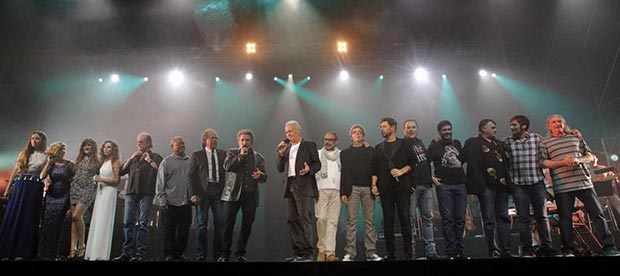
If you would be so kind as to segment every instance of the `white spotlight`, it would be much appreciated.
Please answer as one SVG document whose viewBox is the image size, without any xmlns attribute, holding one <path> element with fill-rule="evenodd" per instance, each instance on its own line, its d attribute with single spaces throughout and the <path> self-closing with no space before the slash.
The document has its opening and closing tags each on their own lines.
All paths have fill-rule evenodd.
<svg viewBox="0 0 620 276">
<path fill-rule="evenodd" d="M 215 77 L 215 81 L 218 82 L 220 81 L 220 78 L 219 77 Z"/>
<path fill-rule="evenodd" d="M 347 80 L 349 78 L 349 74 L 348 71 L 344 70 L 341 70 L 339 74 L 339 78 L 342 80 Z"/>
<path fill-rule="evenodd" d="M 248 80 L 252 80 L 253 76 L 252 73 L 249 72 L 245 74 L 245 79 Z"/>
<path fill-rule="evenodd" d="M 384 76 L 383 75 L 379 75 L 379 79 L 382 80 L 384 79 Z"/>
<path fill-rule="evenodd" d="M 101 83 L 104 81 L 102 80 L 104 79 L 100 78 L 97 80 Z"/>
<path fill-rule="evenodd" d="M 416 80 L 420 81 L 424 81 L 428 79 L 428 72 L 425 68 L 419 67 L 414 71 L 414 76 Z"/>
<path fill-rule="evenodd" d="M 293 74 L 288 74 L 288 78 L 293 78 Z"/>
<path fill-rule="evenodd" d="M 482 69 L 480 70 L 478 71 L 480 72 L 478 72 L 481 77 L 485 77 L 489 74 L 488 73 L 486 70 Z"/>
<path fill-rule="evenodd" d="M 149 78 L 148 77 L 144 77 L 143 79 L 145 82 L 149 81 Z"/>
<path fill-rule="evenodd" d="M 169 83 L 173 86 L 178 86 L 183 83 L 184 79 L 184 75 L 183 74 L 180 70 L 176 69 L 169 73 L 168 78 Z"/>
<path fill-rule="evenodd" d="M 493 73 L 490 75 L 494 78 L 496 78 L 496 74 L 494 73 Z"/>
<path fill-rule="evenodd" d="M 273 80 L 276 81 L 279 79 L 276 77 L 274 77 Z"/>
<path fill-rule="evenodd" d="M 110 75 L 110 80 L 115 83 L 117 83 L 120 79 L 119 75 L 117 74 L 114 74 Z"/>
<path fill-rule="evenodd" d="M 311 80 L 311 77 L 309 76 L 306 77 L 307 80 Z"/>
</svg>

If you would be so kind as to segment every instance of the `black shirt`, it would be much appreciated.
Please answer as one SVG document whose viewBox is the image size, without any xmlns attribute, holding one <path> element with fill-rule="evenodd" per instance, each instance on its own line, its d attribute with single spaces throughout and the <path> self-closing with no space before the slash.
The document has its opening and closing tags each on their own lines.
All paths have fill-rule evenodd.
<svg viewBox="0 0 620 276">
<path fill-rule="evenodd" d="M 462 165 L 462 146 L 459 140 L 454 139 L 446 141 L 442 139 L 437 143 L 434 139 L 431 143 L 428 149 L 428 156 L 433 163 L 435 176 L 441 179 L 440 182 L 444 184 L 465 184 L 467 181 Z"/>
<path fill-rule="evenodd" d="M 343 195 L 350 196 L 352 190 L 352 186 L 367 187 L 371 187 L 372 177 L 372 162 L 374 151 L 373 147 L 354 147 L 352 146 L 340 152 L 341 164 L 341 181 L 340 194 Z"/>
<path fill-rule="evenodd" d="M 413 183 L 414 187 L 420 185 L 432 186 L 432 175 L 430 163 L 427 157 L 427 151 L 423 141 L 417 138 L 407 139 L 411 142 L 413 150 L 417 158 L 417 166 L 413 168 Z"/>
</svg>

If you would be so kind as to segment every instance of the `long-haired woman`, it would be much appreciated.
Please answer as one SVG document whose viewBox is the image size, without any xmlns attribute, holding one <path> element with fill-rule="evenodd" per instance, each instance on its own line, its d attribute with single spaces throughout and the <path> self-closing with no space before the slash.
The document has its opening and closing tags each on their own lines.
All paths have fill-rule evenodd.
<svg viewBox="0 0 620 276">
<path fill-rule="evenodd" d="M 86 247 L 85 259 L 90 260 L 109 260 L 111 251 L 115 210 L 117 198 L 117 186 L 120 180 L 120 151 L 118 145 L 114 141 L 108 140 L 103 143 L 100 152 L 103 162 L 99 170 L 99 175 L 94 176 L 93 179 L 97 184 L 96 196 L 90 226 L 89 234 Z"/>
<path fill-rule="evenodd" d="M 66 149 L 66 144 L 62 142 L 52 142 L 46 152 L 47 156 L 47 161 L 40 175 L 41 180 L 50 177 L 50 183 L 46 191 L 43 203 L 43 211 L 41 217 L 39 253 L 40 258 L 46 260 L 54 260 L 58 258 L 64 219 L 70 206 L 69 197 L 70 185 L 73 178 L 75 165 L 72 161 L 65 159 Z"/>
<path fill-rule="evenodd" d="M 38 228 L 40 217 L 44 185 L 40 178 L 40 173 L 46 162 L 46 156 L 44 152 L 47 145 L 47 135 L 42 131 L 34 131 L 30 136 L 29 142 L 19 154 L 13 171 L 9 179 L 8 185 L 4 193 L 4 197 L 9 196 L 9 190 L 11 195 L 4 213 L 2 224 L 0 231 L 0 259 L 7 259 L 11 260 L 18 259 L 31 259 L 37 257 L 38 236 Z"/>
<path fill-rule="evenodd" d="M 101 164 L 97 152 L 97 145 L 94 139 L 90 138 L 85 138 L 80 145 L 79 153 L 76 159 L 76 166 L 75 175 L 71 184 L 71 190 L 70 194 L 72 221 L 71 232 L 71 249 L 69 259 L 78 259 L 83 258 L 85 251 L 85 226 L 83 216 L 87 209 L 91 206 L 95 199 L 96 185 L 92 178 L 98 173 Z"/>
</svg>

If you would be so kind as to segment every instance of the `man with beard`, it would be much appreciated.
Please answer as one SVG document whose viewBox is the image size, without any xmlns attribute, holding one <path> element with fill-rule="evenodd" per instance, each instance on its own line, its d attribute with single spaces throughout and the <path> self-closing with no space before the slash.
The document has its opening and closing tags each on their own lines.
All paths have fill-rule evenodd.
<svg viewBox="0 0 620 276">
<path fill-rule="evenodd" d="M 467 196 L 466 179 L 461 160 L 462 156 L 462 147 L 460 141 L 452 138 L 452 126 L 449 121 L 443 120 L 438 123 L 437 130 L 439 134 L 439 138 L 433 140 L 428 149 L 428 156 L 433 163 L 434 169 L 433 183 L 438 187 L 436 189 L 442 221 L 446 255 L 453 259 L 462 259 L 466 258 L 463 252 L 464 249 L 462 240 L 464 231 L 467 202 Z"/>
<path fill-rule="evenodd" d="M 417 219 L 417 210 L 419 209 L 422 222 L 422 234 L 425 244 L 425 254 L 427 259 L 437 259 L 441 258 L 437 255 L 434 240 L 432 218 L 433 220 L 432 205 L 433 192 L 432 173 L 430 163 L 427 158 L 427 153 L 426 148 L 422 140 L 418 138 L 418 124 L 416 120 L 410 119 L 405 121 L 403 131 L 406 139 L 410 141 L 417 160 L 417 164 L 413 169 L 412 175 L 413 179 L 413 186 L 412 193 L 410 197 L 410 217 L 413 238 L 414 226 Z M 415 253 L 415 238 L 412 239 L 412 252 Z"/>
<path fill-rule="evenodd" d="M 339 216 L 341 207 L 340 200 L 341 162 L 340 155 L 340 151 L 337 147 L 338 141 L 338 137 L 335 132 L 330 131 L 325 134 L 324 141 L 324 146 L 318 152 L 321 164 L 321 169 L 316 175 L 319 197 L 315 207 L 317 222 L 317 234 L 318 240 L 317 247 L 319 252 L 317 257 L 317 261 L 330 261 L 328 262 L 339 261 L 335 253 L 336 247 L 336 238 Z"/>
<path fill-rule="evenodd" d="M 519 227 L 519 234 L 521 245 L 521 256 L 526 258 L 535 256 L 548 257 L 554 257 L 555 253 L 552 247 L 546 204 L 546 191 L 544 181 L 545 177 L 539 164 L 537 154 L 540 143 L 543 137 L 540 134 L 528 132 L 530 126 L 530 122 L 529 118 L 523 115 L 516 115 L 511 118 L 509 122 L 512 136 L 504 138 L 503 141 L 509 161 L 509 173 L 512 184 L 513 196 L 515 206 L 517 214 L 517 223 Z M 537 232 L 540 239 L 540 247 L 536 253 L 532 246 L 532 232 L 531 225 L 532 217 L 530 207 L 533 212 Z"/>
<path fill-rule="evenodd" d="M 508 208 L 509 178 L 507 164 L 507 159 L 503 145 L 496 137 L 496 122 L 490 119 L 482 119 L 478 126 L 479 135 L 468 139 L 463 149 L 465 162 L 467 162 L 468 193 L 476 195 L 480 203 L 486 241 L 490 258 L 507 258 L 512 257 L 510 246 L 510 235 L 511 227 Z"/>
<path fill-rule="evenodd" d="M 413 255 L 411 245 L 411 234 L 409 218 L 409 199 L 411 191 L 412 180 L 410 172 L 417 162 L 415 154 L 409 141 L 395 137 L 397 124 L 393 118 L 388 117 L 382 119 L 380 123 L 381 133 L 385 140 L 376 146 L 373 162 L 372 191 L 375 196 L 380 196 L 380 199 L 383 211 L 385 240 L 387 254 L 385 258 L 386 262 L 395 260 L 394 228 L 395 218 L 395 211 L 398 215 L 403 240 L 405 260 L 413 260 Z"/>
</svg>

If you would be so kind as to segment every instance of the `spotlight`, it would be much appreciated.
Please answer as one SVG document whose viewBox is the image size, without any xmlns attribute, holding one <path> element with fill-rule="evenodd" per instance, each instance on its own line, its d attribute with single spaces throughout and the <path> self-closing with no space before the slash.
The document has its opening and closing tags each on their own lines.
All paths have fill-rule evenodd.
<svg viewBox="0 0 620 276">
<path fill-rule="evenodd" d="M 215 81 L 218 82 L 220 81 L 220 78 L 219 77 L 215 77 Z"/>
<path fill-rule="evenodd" d="M 414 71 L 414 76 L 416 80 L 420 81 L 424 81 L 427 80 L 428 76 L 428 72 L 425 68 L 419 67 Z"/>
<path fill-rule="evenodd" d="M 252 42 L 248 42 L 247 44 L 246 42 L 246 53 L 249 54 L 255 54 L 256 52 L 256 43 Z"/>
<path fill-rule="evenodd" d="M 146 83 L 147 81 L 148 83 L 149 79 L 148 77 L 144 77 L 143 79 Z"/>
<path fill-rule="evenodd" d="M 273 80 L 276 81 L 278 80 L 278 77 L 274 77 Z"/>
<path fill-rule="evenodd" d="M 114 74 L 110 75 L 110 80 L 115 83 L 117 83 L 120 79 L 119 75 L 117 74 Z"/>
<path fill-rule="evenodd" d="M 384 76 L 383 75 L 379 75 L 379 79 L 382 80 L 384 79 Z"/>
<path fill-rule="evenodd" d="M 180 70 L 176 69 L 169 73 L 168 78 L 169 83 L 173 86 L 179 86 L 184 80 L 184 76 L 182 72 Z"/>
<path fill-rule="evenodd" d="M 613 154 L 610 156 L 610 160 L 614 162 L 616 162 L 620 159 L 619 158 L 617 154 Z"/>
<path fill-rule="evenodd" d="M 348 45 L 346 41 L 338 41 L 337 45 L 337 49 L 338 53 L 343 54 L 347 53 L 348 51 Z"/>
<path fill-rule="evenodd" d="M 293 78 L 293 74 L 288 74 L 288 78 Z"/>
<path fill-rule="evenodd" d="M 447 78 L 446 74 L 442 74 L 442 78 L 445 79 Z"/>
<path fill-rule="evenodd" d="M 104 81 L 102 80 L 104 79 L 100 78 L 97 80 L 101 83 Z"/>
<path fill-rule="evenodd" d="M 494 78 L 496 78 L 496 74 L 494 73 L 493 73 L 490 75 Z"/>
<path fill-rule="evenodd" d="M 349 77 L 349 73 L 345 70 L 341 70 L 339 74 L 339 78 L 342 80 L 347 80 Z"/>
<path fill-rule="evenodd" d="M 307 80 L 311 80 L 311 77 L 309 76 L 306 77 Z"/>
<path fill-rule="evenodd" d="M 480 70 L 478 71 L 480 72 L 478 72 L 481 77 L 485 77 L 489 74 L 488 73 L 486 70 L 482 69 Z"/>
<path fill-rule="evenodd" d="M 245 74 L 245 79 L 249 81 L 250 80 L 252 80 L 253 76 L 251 72 L 249 72 Z"/>
</svg>

